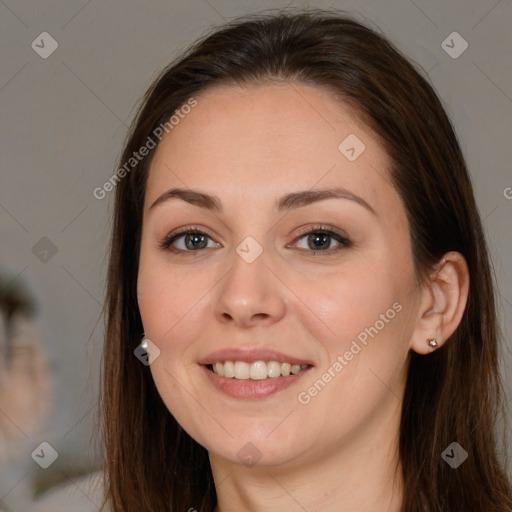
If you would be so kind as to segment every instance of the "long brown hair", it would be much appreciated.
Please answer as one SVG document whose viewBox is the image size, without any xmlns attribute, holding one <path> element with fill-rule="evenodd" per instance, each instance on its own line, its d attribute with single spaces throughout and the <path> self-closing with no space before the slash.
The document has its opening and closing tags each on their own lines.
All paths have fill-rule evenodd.
<svg viewBox="0 0 512 512">
<path fill-rule="evenodd" d="M 493 280 L 486 243 L 465 161 L 449 118 L 433 88 L 384 36 L 341 12 L 312 10 L 296 12 L 281 11 L 240 18 L 204 37 L 160 74 L 143 99 L 122 154 L 120 168 L 147 142 L 150 135 L 192 97 L 212 85 L 260 83 L 271 80 L 293 81 L 327 88 L 344 103 L 354 107 L 368 127 L 374 130 L 391 159 L 390 179 L 400 195 L 407 212 L 417 278 L 424 281 L 446 251 L 459 251 L 467 260 L 470 278 L 470 293 L 464 315 L 455 333 L 439 350 L 425 357 L 412 352 L 401 419 L 399 446 L 404 482 L 403 512 L 463 510 L 512 511 L 511 485 L 499 455 L 497 436 L 500 416 L 505 422 L 503 392 L 498 363 L 498 339 Z M 105 465 L 106 501 L 114 512 L 197 510 L 211 512 L 217 502 L 207 450 L 194 441 L 177 423 L 160 398 L 149 371 L 133 354 L 143 335 L 136 290 L 145 185 L 153 149 L 128 172 L 118 173 L 106 303 L 107 325 L 102 385 L 102 418 Z M 468 459 L 455 470 L 442 460 L 441 453 L 455 440 L 468 452 Z"/>
</svg>

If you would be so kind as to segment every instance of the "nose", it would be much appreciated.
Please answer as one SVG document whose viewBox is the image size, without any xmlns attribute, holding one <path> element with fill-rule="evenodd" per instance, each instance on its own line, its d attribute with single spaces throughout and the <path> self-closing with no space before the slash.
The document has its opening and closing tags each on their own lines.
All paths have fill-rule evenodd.
<svg viewBox="0 0 512 512">
<path fill-rule="evenodd" d="M 252 264 L 244 260 L 239 254 L 235 252 L 230 262 L 230 269 L 216 289 L 215 302 L 213 307 L 215 315 L 220 322 L 234 325 L 241 328 L 247 328 L 259 325 L 270 325 L 282 319 L 285 314 L 286 306 L 286 287 L 283 283 L 270 268 L 270 262 L 266 256 L 264 251 Z"/>
</svg>

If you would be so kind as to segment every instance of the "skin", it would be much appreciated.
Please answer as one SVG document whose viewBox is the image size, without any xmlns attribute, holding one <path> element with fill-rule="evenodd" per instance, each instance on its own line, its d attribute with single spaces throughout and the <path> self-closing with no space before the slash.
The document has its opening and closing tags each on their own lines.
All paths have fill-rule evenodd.
<svg viewBox="0 0 512 512">
<path fill-rule="evenodd" d="M 340 512 L 399 511 L 402 494 L 401 466 L 397 456 L 399 423 L 410 350 L 425 354 L 431 351 L 426 338 L 436 338 L 440 345 L 456 330 L 464 308 L 468 289 L 467 266 L 458 253 L 447 253 L 429 283 L 420 287 L 415 277 L 407 218 L 401 200 L 386 174 L 389 160 L 377 137 L 357 118 L 354 111 L 321 88 L 294 83 L 271 83 L 262 85 L 214 87 L 196 96 L 199 104 L 161 141 L 151 165 L 146 190 L 137 296 L 145 332 L 162 353 L 150 366 L 156 386 L 169 410 L 189 434 L 209 451 L 218 497 L 217 512 L 237 511 L 336 510 Z M 270 348 L 314 362 L 314 368 L 294 385 L 262 400 L 239 400 L 220 393 L 205 377 L 197 362 L 217 349 L 232 348 Z M 298 394 L 308 390 L 351 346 L 352 341 L 397 303 L 402 307 L 329 383 L 306 404 L 298 402 Z M 289 192 L 342 186 L 368 203 L 375 214 L 353 200 L 332 198 L 282 213 L 273 204 Z M 177 254 L 159 247 L 160 241 L 180 227 L 198 227 L 209 235 L 207 248 Z M 175 198 L 150 208 L 155 200 L 172 187 L 189 188 L 216 195 L 222 202 L 224 213 L 215 213 Z M 319 224 L 331 226 L 352 241 L 351 247 L 342 246 L 333 238 L 326 238 L 326 249 L 316 251 L 308 236 Z M 355 134 L 367 147 L 355 161 L 349 161 L 337 147 L 350 134 Z M 235 250 L 248 235 L 254 238 L 264 251 L 253 263 L 247 263 Z M 245 466 L 236 454 L 249 442 L 258 449 L 255 465 Z M 185 236 L 174 241 L 176 247 L 186 251 Z"/>
</svg>

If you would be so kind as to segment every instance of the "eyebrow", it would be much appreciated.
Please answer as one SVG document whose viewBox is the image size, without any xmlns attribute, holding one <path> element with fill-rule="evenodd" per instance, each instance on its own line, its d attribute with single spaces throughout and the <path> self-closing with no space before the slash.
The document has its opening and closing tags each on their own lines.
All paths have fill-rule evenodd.
<svg viewBox="0 0 512 512">
<path fill-rule="evenodd" d="M 362 206 L 375 215 L 377 215 L 375 210 L 362 198 L 356 195 L 344 188 L 339 187 L 337 188 L 321 189 L 293 192 L 285 195 L 276 202 L 278 212 L 301 208 L 316 202 L 333 198 L 338 199 L 348 199 Z M 180 188 L 172 188 L 165 192 L 154 201 L 150 207 L 152 209 L 161 204 L 175 198 L 180 199 L 190 204 L 215 212 L 222 213 L 223 209 L 220 199 L 216 196 L 195 190 Z"/>
</svg>

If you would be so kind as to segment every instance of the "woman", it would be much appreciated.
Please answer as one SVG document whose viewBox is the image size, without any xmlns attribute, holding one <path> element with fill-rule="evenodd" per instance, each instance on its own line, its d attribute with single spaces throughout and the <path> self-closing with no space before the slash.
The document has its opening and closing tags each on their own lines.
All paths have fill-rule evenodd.
<svg viewBox="0 0 512 512">
<path fill-rule="evenodd" d="M 492 280 L 485 240 L 465 162 L 449 120 L 431 86 L 384 37 L 348 17 L 318 11 L 238 19 L 203 39 L 159 76 L 145 96 L 111 185 L 117 188 L 107 296 L 108 324 L 104 358 L 103 421 L 106 456 L 106 500 L 112 511 L 207 511 L 258 510 L 399 511 L 512 510 L 511 486 L 497 453 L 494 427 L 502 401 Z"/>
</svg>

